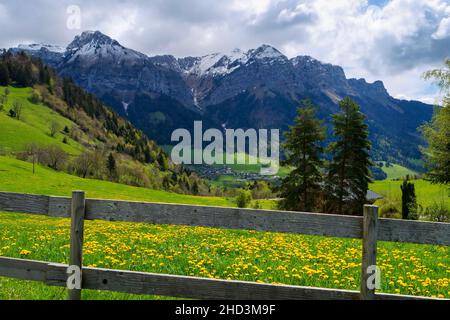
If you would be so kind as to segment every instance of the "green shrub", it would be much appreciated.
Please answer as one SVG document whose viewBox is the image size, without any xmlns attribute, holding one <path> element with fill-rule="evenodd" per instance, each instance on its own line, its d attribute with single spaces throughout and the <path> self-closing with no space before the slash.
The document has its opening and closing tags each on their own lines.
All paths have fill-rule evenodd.
<svg viewBox="0 0 450 320">
<path fill-rule="evenodd" d="M 262 209 L 262 206 L 260 201 L 255 201 L 253 205 L 253 209 Z"/>
<path fill-rule="evenodd" d="M 30 102 L 34 104 L 38 104 L 42 102 L 42 99 L 40 95 L 37 91 L 33 90 L 33 92 L 29 99 Z"/>
<path fill-rule="evenodd" d="M 427 207 L 424 214 L 426 219 L 430 221 L 437 222 L 450 222 L 450 210 L 448 206 L 443 202 L 439 203 L 433 203 L 431 206 Z"/>
<path fill-rule="evenodd" d="M 252 195 L 250 191 L 248 190 L 240 189 L 237 191 L 237 195 L 235 199 L 236 205 L 240 208 L 245 208 L 249 206 L 252 200 Z"/>
<path fill-rule="evenodd" d="M 380 211 L 380 216 L 386 218 L 401 218 L 401 211 L 400 207 L 401 207 L 400 203 L 397 201 L 385 199 L 380 206 L 379 213 Z"/>
</svg>

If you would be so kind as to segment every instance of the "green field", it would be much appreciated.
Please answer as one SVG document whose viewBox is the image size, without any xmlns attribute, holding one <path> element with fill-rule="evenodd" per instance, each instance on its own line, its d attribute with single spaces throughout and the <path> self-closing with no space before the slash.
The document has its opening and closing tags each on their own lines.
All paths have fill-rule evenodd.
<svg viewBox="0 0 450 320">
<path fill-rule="evenodd" d="M 436 185 L 424 180 L 413 180 L 412 183 L 414 183 L 416 192 L 417 200 L 418 204 L 425 208 L 435 203 L 446 203 L 450 208 L 450 191 L 448 187 L 441 185 Z M 370 189 L 388 199 L 396 201 L 401 201 L 401 191 L 400 186 L 403 182 L 401 181 L 383 180 L 385 181 L 376 181 L 370 185 Z"/>
<path fill-rule="evenodd" d="M 308 236 L 189 227 L 154 225 L 131 223 L 115 223 L 99 221 L 86 221 L 84 253 L 84 264 L 88 266 L 139 271 L 274 283 L 280 283 L 357 290 L 359 286 L 361 241 L 353 240 Z M 447 247 L 386 243 L 380 243 L 378 250 L 378 264 L 382 271 L 382 291 L 386 292 L 444 297 L 450 298 L 449 281 L 450 252 Z M 19 214 L 0 213 L 0 255 L 68 263 L 70 220 Z M 34 283 L 0 278 L 0 299 L 66 299 L 65 289 L 47 287 Z M 114 293 L 101 293 L 86 290 L 83 297 L 87 299 L 122 299 L 150 298 Z"/>
<path fill-rule="evenodd" d="M 153 202 L 196 204 L 214 206 L 234 206 L 232 199 L 216 197 L 204 197 L 184 195 L 158 190 L 154 190 L 129 186 L 105 181 L 89 179 L 84 179 L 61 172 L 57 172 L 51 169 L 38 165 L 34 176 L 32 173 L 32 164 L 7 157 L 0 156 L 0 191 L 23 192 L 38 194 L 44 194 L 62 196 L 69 196 L 73 190 L 84 190 L 89 198 L 105 198 L 128 200 L 139 200 Z"/>
<path fill-rule="evenodd" d="M 57 145 L 70 154 L 79 154 L 83 147 L 67 136 L 68 144 L 64 144 L 62 141 L 65 136 L 60 131 L 53 137 L 50 136 L 50 123 L 57 122 L 61 130 L 66 126 L 70 129 L 74 123 L 47 107 L 41 104 L 33 104 L 28 99 L 32 93 L 32 88 L 19 88 L 9 87 L 10 93 L 8 97 L 8 102 L 4 109 L 0 114 L 0 148 L 3 153 L 22 151 L 25 145 L 32 141 L 44 145 Z M 21 120 L 9 117 L 8 113 L 14 101 L 18 100 L 23 106 Z M 3 94 L 5 87 L 0 87 L 0 92 Z"/>
<path fill-rule="evenodd" d="M 391 163 L 389 167 L 385 166 L 386 162 L 382 162 L 385 164 L 380 168 L 386 173 L 387 177 L 387 180 L 397 179 L 401 179 L 407 176 L 407 175 L 412 176 L 416 175 L 418 173 L 405 167 L 397 164 L 392 164 Z"/>
<path fill-rule="evenodd" d="M 361 241 L 346 239 L 204 228 L 93 221 L 87 221 L 84 252 L 85 265 L 109 268 L 208 277 L 336 288 L 359 289 Z M 135 188 L 107 182 L 77 178 L 39 166 L 35 175 L 31 174 L 31 164 L 7 157 L 0 157 L 0 190 L 42 194 L 67 195 L 74 189 L 86 190 L 89 197 L 123 199 L 225 206 L 233 206 L 231 199 L 188 196 L 140 188 Z M 382 292 L 432 296 L 449 298 L 450 252 L 449 247 L 391 243 L 380 243 L 378 260 L 382 271 Z M 0 255 L 65 263 L 68 261 L 69 228 L 70 220 L 12 213 L 0 213 Z M 66 291 L 61 288 L 53 288 L 37 283 L 0 278 L 0 299 L 66 299 Z M 159 297 L 139 296 L 84 290 L 84 299 L 146 299 Z"/>
</svg>

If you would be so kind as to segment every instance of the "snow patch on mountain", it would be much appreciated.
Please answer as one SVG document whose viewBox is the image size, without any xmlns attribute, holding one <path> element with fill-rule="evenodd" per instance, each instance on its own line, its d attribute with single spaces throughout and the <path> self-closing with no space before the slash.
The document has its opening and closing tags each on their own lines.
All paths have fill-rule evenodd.
<svg viewBox="0 0 450 320">
<path fill-rule="evenodd" d="M 67 48 L 66 56 L 69 62 L 73 62 L 79 57 L 80 57 L 91 62 L 99 58 L 105 58 L 112 59 L 118 63 L 125 61 L 132 61 L 138 59 L 146 59 L 147 56 L 138 52 L 124 47 L 118 42 L 105 35 L 98 31 L 87 31 L 74 38 L 74 40 Z"/>
<path fill-rule="evenodd" d="M 27 51 L 38 51 L 42 49 L 45 49 L 51 52 L 60 53 L 64 53 L 66 50 L 66 48 L 61 46 L 51 45 L 40 43 L 34 43 L 32 44 L 22 44 L 18 45 L 18 49 L 21 49 Z"/>
<path fill-rule="evenodd" d="M 237 48 L 228 54 L 218 53 L 209 54 L 202 57 L 193 58 L 193 63 L 189 65 L 183 70 L 185 73 L 197 75 L 197 76 L 210 75 L 215 76 L 228 74 L 234 71 L 239 66 L 237 65 L 233 67 L 232 64 L 236 62 L 237 63 L 245 63 L 246 57 L 244 53 Z"/>
<path fill-rule="evenodd" d="M 199 76 L 203 76 L 207 75 L 212 76 L 223 76 L 231 73 L 244 65 L 257 61 L 261 63 L 267 63 L 271 64 L 282 61 L 283 62 L 288 61 L 287 57 L 285 56 L 276 49 L 268 45 L 262 45 L 261 47 L 245 52 L 239 49 L 235 49 L 228 53 L 216 53 L 194 58 L 184 58 L 180 60 L 189 59 L 193 60 L 189 62 L 183 70 L 185 73 Z"/>
<path fill-rule="evenodd" d="M 131 103 L 128 103 L 124 101 L 122 101 L 122 105 L 126 114 L 128 115 L 128 108 L 130 104 Z"/>
<path fill-rule="evenodd" d="M 259 47 L 260 48 L 250 50 L 249 52 L 253 58 L 261 60 L 268 59 L 280 61 L 284 61 L 288 59 L 283 54 L 273 47 L 269 45 L 263 45 Z"/>
</svg>

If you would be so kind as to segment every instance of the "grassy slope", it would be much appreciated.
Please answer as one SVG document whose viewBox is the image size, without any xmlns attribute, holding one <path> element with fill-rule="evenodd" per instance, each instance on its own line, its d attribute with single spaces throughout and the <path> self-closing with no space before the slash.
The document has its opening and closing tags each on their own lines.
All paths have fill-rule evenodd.
<svg viewBox="0 0 450 320">
<path fill-rule="evenodd" d="M 41 104 L 33 104 L 28 100 L 32 92 L 32 88 L 19 88 L 9 87 L 10 91 L 8 98 L 8 104 L 0 114 L 0 146 L 4 152 L 14 152 L 21 151 L 26 144 L 33 141 L 43 145 L 57 145 L 70 154 L 79 154 L 83 147 L 68 137 L 68 145 L 62 142 L 64 136 L 60 131 L 53 137 L 50 136 L 50 124 L 54 121 L 58 123 L 61 130 L 66 126 L 70 129 L 74 123 L 47 107 Z M 17 99 L 23 106 L 21 119 L 19 120 L 9 117 L 7 114 L 11 108 L 12 103 Z M 0 87 L 0 92 L 4 92 L 4 87 Z"/>
<path fill-rule="evenodd" d="M 35 175 L 32 174 L 32 164 L 7 157 L 0 157 L 0 191 L 21 192 L 62 196 L 70 196 L 72 190 L 82 190 L 86 191 L 88 197 L 95 198 L 107 198 L 129 200 L 138 200 L 154 202 L 179 203 L 218 206 L 234 206 L 232 200 L 216 197 L 199 197 L 187 195 L 182 195 L 158 190 L 154 190 L 143 188 L 133 187 L 101 180 L 84 179 L 61 172 L 57 172 L 45 167 L 39 166 Z"/>
<path fill-rule="evenodd" d="M 436 185 L 424 180 L 414 180 L 415 187 L 417 198 L 417 202 L 424 207 L 426 207 L 434 203 L 446 203 L 450 208 L 450 193 L 449 188 L 442 185 Z M 370 189 L 382 195 L 387 198 L 390 198 L 394 200 L 401 200 L 401 191 L 400 186 L 403 182 L 401 181 L 383 180 L 385 181 L 377 181 L 370 185 Z"/>
<path fill-rule="evenodd" d="M 391 164 L 391 166 L 389 167 L 384 166 L 381 168 L 387 175 L 387 180 L 396 179 L 400 179 L 408 175 L 412 176 L 418 173 L 416 173 L 416 172 L 400 165 L 396 164 Z"/>
</svg>

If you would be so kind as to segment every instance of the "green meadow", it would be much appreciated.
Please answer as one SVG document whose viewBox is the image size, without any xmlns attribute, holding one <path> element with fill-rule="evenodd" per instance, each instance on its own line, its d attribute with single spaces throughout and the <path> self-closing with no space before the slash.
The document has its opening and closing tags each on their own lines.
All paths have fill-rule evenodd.
<svg viewBox="0 0 450 320">
<path fill-rule="evenodd" d="M 32 93 L 32 88 L 19 88 L 9 87 L 10 92 L 7 104 L 0 113 L 0 151 L 7 153 L 20 151 L 24 149 L 24 146 L 32 141 L 42 145 L 57 145 L 70 154 L 76 155 L 80 153 L 83 147 L 75 141 L 67 137 L 68 144 L 61 142 L 65 136 L 59 131 L 54 137 L 50 137 L 50 126 L 52 122 L 56 122 L 62 131 L 66 125 L 70 129 L 74 123 L 46 106 L 32 103 L 28 100 Z M 19 101 L 22 105 L 22 113 L 20 121 L 14 118 L 9 117 L 8 113 L 15 101 Z M 0 91 L 2 94 L 6 87 L 0 87 Z"/>
<path fill-rule="evenodd" d="M 440 204 L 443 203 L 450 207 L 450 192 L 449 187 L 437 184 L 432 184 L 431 182 L 424 180 L 413 180 L 410 182 L 414 183 L 418 204 L 425 208 L 436 203 Z M 383 180 L 385 181 L 376 181 L 370 185 L 370 189 L 388 199 L 395 201 L 401 201 L 401 191 L 400 187 L 403 181 Z"/>
<path fill-rule="evenodd" d="M 359 284 L 361 249 L 361 241 L 348 239 L 205 228 L 96 221 L 87 221 L 84 251 L 84 262 L 86 266 L 218 278 L 358 290 Z M 5 191 L 68 196 L 73 189 L 85 190 L 88 197 L 121 199 L 220 206 L 234 206 L 233 200 L 224 198 L 188 196 L 142 188 L 136 188 L 108 182 L 78 178 L 40 166 L 33 176 L 31 169 L 31 164 L 7 157 L 0 157 L 0 190 Z M 450 251 L 449 247 L 382 242 L 379 246 L 379 264 L 382 270 L 382 292 L 419 295 L 449 298 Z M 0 213 L 0 256 L 68 263 L 70 220 L 13 213 Z M 0 299 L 66 299 L 68 293 L 62 288 L 52 288 L 39 283 L 0 278 Z M 84 290 L 83 299 L 161 299 L 161 297 L 143 296 Z M 265 206 L 273 205 L 273 201 L 266 201 Z"/>
<path fill-rule="evenodd" d="M 9 157 L 0 156 L 0 191 L 38 194 L 62 196 L 70 196 L 73 190 L 82 190 L 86 192 L 87 197 L 94 198 L 103 198 L 127 200 L 139 200 L 153 202 L 177 203 L 207 205 L 212 206 L 234 206 L 233 200 L 219 197 L 204 197 L 178 194 L 165 191 L 134 187 L 106 181 L 90 179 L 85 179 L 60 172 L 38 165 L 34 176 L 32 173 L 32 164 L 14 159 Z"/>
<path fill-rule="evenodd" d="M 380 168 L 386 173 L 387 177 L 387 180 L 397 179 L 401 179 L 406 177 L 407 175 L 412 176 L 416 175 L 418 173 L 405 167 L 397 164 L 390 164 L 388 168 L 386 165 L 386 162 L 383 162 L 384 166 Z"/>
</svg>

